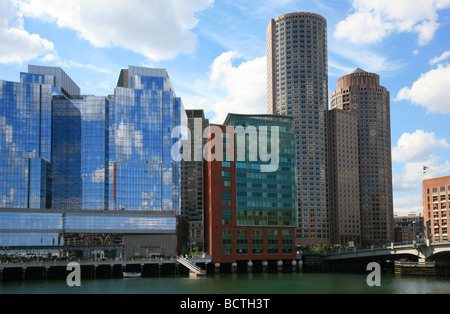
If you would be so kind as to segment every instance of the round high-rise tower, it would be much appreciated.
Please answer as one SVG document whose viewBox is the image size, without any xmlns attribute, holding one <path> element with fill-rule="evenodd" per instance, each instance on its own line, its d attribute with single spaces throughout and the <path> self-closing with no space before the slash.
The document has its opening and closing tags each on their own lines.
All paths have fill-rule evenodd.
<svg viewBox="0 0 450 314">
<path fill-rule="evenodd" d="M 380 76 L 358 68 L 350 73 L 339 78 L 337 82 L 337 89 L 331 95 L 331 107 L 334 108 L 356 112 L 358 128 L 358 142 L 361 222 L 361 239 L 363 244 L 372 244 L 392 242 L 394 238 L 393 229 L 393 204 L 390 120 L 390 95 L 386 88 L 380 85 Z"/>
<path fill-rule="evenodd" d="M 298 215 L 299 224 L 296 235 L 296 245 L 321 244 L 329 244 L 329 238 L 327 204 L 326 175 L 326 114 L 328 105 L 327 37 L 327 22 L 322 16 L 312 13 L 297 12 L 283 15 L 271 20 L 267 29 L 267 105 L 269 114 L 277 114 L 290 116 L 294 118 L 292 123 L 293 129 L 296 135 L 298 200 L 299 200 Z"/>
</svg>

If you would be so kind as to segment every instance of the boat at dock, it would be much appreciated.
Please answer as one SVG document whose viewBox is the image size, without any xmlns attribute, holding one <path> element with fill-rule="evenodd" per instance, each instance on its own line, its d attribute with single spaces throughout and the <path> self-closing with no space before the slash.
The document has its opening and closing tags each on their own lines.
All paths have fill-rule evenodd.
<svg viewBox="0 0 450 314">
<path fill-rule="evenodd" d="M 139 272 L 123 272 L 123 277 L 126 278 L 136 278 L 141 277 L 141 273 Z"/>
</svg>

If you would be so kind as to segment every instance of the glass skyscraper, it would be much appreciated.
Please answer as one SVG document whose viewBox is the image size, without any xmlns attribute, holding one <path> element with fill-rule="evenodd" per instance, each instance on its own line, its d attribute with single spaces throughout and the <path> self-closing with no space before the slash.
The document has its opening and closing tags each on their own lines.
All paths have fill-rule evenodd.
<svg viewBox="0 0 450 314">
<path fill-rule="evenodd" d="M 21 73 L 21 83 L 0 81 L 0 246 L 10 246 L 18 249 L 23 246 L 45 246 L 55 249 L 59 246 L 81 244 L 94 246 L 103 243 L 118 245 L 128 256 L 127 247 L 135 247 L 134 254 L 175 254 L 177 217 L 180 213 L 180 162 L 173 161 L 170 154 L 172 145 L 179 139 L 171 137 L 173 128 L 187 122 L 187 118 L 180 98 L 176 96 L 166 70 L 131 67 L 121 72 L 114 95 L 105 97 L 80 95 L 80 89 L 61 68 L 29 65 L 28 73 Z M 99 240 L 101 232 L 109 241 Z M 160 251 L 164 243 L 164 252 Z"/>
</svg>

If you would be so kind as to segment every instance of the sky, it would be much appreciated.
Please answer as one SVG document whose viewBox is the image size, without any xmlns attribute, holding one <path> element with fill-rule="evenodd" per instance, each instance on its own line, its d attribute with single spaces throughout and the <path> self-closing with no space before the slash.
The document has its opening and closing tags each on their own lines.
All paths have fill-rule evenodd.
<svg viewBox="0 0 450 314">
<path fill-rule="evenodd" d="M 186 109 L 204 109 L 211 123 L 223 123 L 227 113 L 266 113 L 266 29 L 271 18 L 294 12 L 314 12 L 327 19 L 328 41 L 328 68 L 329 94 L 336 89 L 337 79 L 357 68 L 380 75 L 382 85 L 390 91 L 394 213 L 400 215 L 411 213 L 422 214 L 422 180 L 450 174 L 450 0 L 163 0 L 0 0 L 0 80 L 19 81 L 19 72 L 27 72 L 28 64 L 54 66 L 59 66 L 80 86 L 82 94 L 101 96 L 113 94 L 121 70 L 131 65 L 167 69 L 176 93 L 182 100 Z M 428 167 L 424 174 L 423 166 Z"/>
</svg>

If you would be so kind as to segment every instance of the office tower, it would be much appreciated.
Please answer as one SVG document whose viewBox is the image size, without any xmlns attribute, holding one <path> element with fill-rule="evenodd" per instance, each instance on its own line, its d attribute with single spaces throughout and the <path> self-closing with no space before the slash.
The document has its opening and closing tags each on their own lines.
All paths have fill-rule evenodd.
<svg viewBox="0 0 450 314">
<path fill-rule="evenodd" d="M 205 118 L 203 110 L 193 109 L 187 109 L 186 112 L 188 121 L 189 137 L 190 156 L 189 160 L 181 160 L 181 216 L 185 218 L 189 226 L 189 250 L 193 251 L 197 250 L 203 250 L 203 226 L 203 213 L 204 209 L 203 202 L 203 148 L 206 143 L 207 138 L 203 136 L 203 132 L 209 125 L 209 120 Z"/>
<path fill-rule="evenodd" d="M 360 204 L 359 181 L 358 126 L 357 112 L 337 109 L 333 109 L 328 112 L 328 125 L 327 129 L 328 133 L 328 189 L 329 201 L 328 205 L 331 241 L 331 243 L 336 244 L 348 245 L 350 243 L 361 244 L 360 225 Z"/>
<path fill-rule="evenodd" d="M 181 162 L 172 160 L 171 149 L 178 138 L 172 137 L 172 129 L 186 122 L 186 115 L 180 98 L 176 97 L 166 70 L 131 67 L 122 71 L 114 95 L 106 97 L 81 95 L 78 87 L 62 69 L 51 67 L 29 66 L 28 73 L 21 73 L 21 83 L 0 81 L 0 193 L 2 203 L 0 207 L 0 246 L 7 246 L 16 250 L 26 247 L 30 249 L 65 250 L 69 249 L 78 254 L 91 254 L 89 250 L 107 250 L 111 257 L 158 254 L 175 255 L 178 243 L 176 237 L 179 232 Z"/>
<path fill-rule="evenodd" d="M 172 130 L 177 126 L 186 125 L 187 121 L 186 114 L 181 101 L 176 95 L 166 70 L 130 66 L 128 70 L 122 70 L 118 85 L 115 90 L 114 100 L 110 100 L 110 164 L 110 186 L 113 190 L 112 197 L 113 208 L 127 210 L 175 211 L 180 215 L 180 180 L 181 162 L 173 160 L 171 153 L 172 146 L 177 142 L 178 138 L 172 138 Z M 123 75 L 127 76 L 127 84 L 122 84 L 121 79 Z"/>
<path fill-rule="evenodd" d="M 0 141 L 1 152 L 0 183 L 1 207 L 20 208 L 52 208 L 69 209 L 79 207 L 81 188 L 81 182 L 79 178 L 80 162 L 79 158 L 80 140 L 80 113 L 62 93 L 63 90 L 77 90 L 77 86 L 70 80 L 65 79 L 63 84 L 59 78 L 65 76 L 61 69 L 49 68 L 56 75 L 33 73 L 20 73 L 20 83 L 14 82 L 0 81 Z M 29 67 L 34 70 L 38 67 Z"/>
<path fill-rule="evenodd" d="M 251 115 L 229 114 L 224 125 L 210 125 L 207 148 L 208 155 L 205 164 L 205 232 L 205 248 L 212 256 L 213 262 L 228 263 L 239 261 L 295 259 L 295 228 L 297 224 L 297 198 L 295 150 L 295 142 L 290 117 L 271 115 Z M 274 153 L 273 158 L 265 158 L 262 154 L 264 146 Z M 266 147 L 263 140 L 269 141 Z M 275 134 L 277 127 L 280 134 Z M 265 127 L 268 133 L 263 133 Z"/>
<path fill-rule="evenodd" d="M 296 134 L 297 156 L 297 170 L 299 223 L 296 238 L 297 245 L 329 244 L 329 238 L 327 210 L 326 163 L 326 115 L 328 107 L 327 33 L 327 22 L 323 17 L 312 13 L 292 13 L 283 15 L 271 20 L 267 29 L 267 105 L 269 114 L 287 115 L 293 117 L 293 130 Z"/>
<path fill-rule="evenodd" d="M 450 175 L 422 180 L 423 208 L 426 238 L 433 242 L 448 241 L 449 237 L 448 235 L 450 196 Z"/>
<path fill-rule="evenodd" d="M 393 205 L 392 182 L 391 149 L 390 122 L 390 106 L 389 93 L 386 88 L 380 85 L 380 76 L 357 68 L 349 74 L 343 76 L 337 80 L 337 89 L 331 95 L 331 105 L 333 109 L 356 112 L 358 123 L 359 176 L 361 219 L 361 243 L 366 244 L 373 244 L 384 243 L 393 241 Z"/>
</svg>

